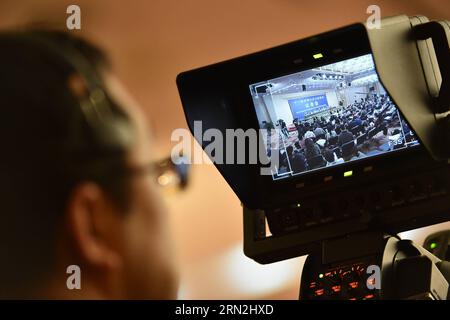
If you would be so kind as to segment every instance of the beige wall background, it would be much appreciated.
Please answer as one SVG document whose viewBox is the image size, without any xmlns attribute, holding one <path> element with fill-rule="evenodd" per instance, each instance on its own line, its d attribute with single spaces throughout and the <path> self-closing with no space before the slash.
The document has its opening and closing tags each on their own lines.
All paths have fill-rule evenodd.
<svg viewBox="0 0 450 320">
<path fill-rule="evenodd" d="M 379 4 L 382 16 L 401 14 L 422 14 L 432 18 L 450 18 L 450 5 L 448 0 L 369 0 L 336 1 L 264 0 L 230 0 L 226 1 L 206 0 L 130 0 L 126 1 L 110 0 L 71 1 L 61 0 L 1 0 L 0 5 L 0 28 L 9 28 L 33 22 L 45 22 L 61 27 L 65 27 L 66 9 L 69 4 L 77 4 L 81 7 L 82 29 L 79 33 L 98 43 L 110 53 L 116 71 L 141 104 L 153 129 L 157 153 L 168 153 L 172 145 L 170 136 L 173 129 L 186 127 L 175 83 L 176 76 L 179 72 L 273 46 L 355 22 L 367 20 L 366 8 L 372 4 Z M 279 298 L 296 299 L 298 292 L 298 284 L 303 258 L 296 259 L 268 266 L 260 266 L 246 258 L 242 252 L 242 224 L 240 203 L 213 166 L 203 165 L 194 167 L 192 184 L 189 190 L 181 196 L 169 200 L 172 228 L 183 278 L 180 298 Z M 406 235 L 421 240 L 425 232 L 411 232 Z"/>
</svg>

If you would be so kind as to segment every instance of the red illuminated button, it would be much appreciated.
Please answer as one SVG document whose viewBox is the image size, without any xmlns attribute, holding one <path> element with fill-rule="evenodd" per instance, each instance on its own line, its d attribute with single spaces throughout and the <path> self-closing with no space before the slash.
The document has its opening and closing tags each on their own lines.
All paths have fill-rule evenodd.
<svg viewBox="0 0 450 320">
<path fill-rule="evenodd" d="M 318 296 L 322 296 L 324 293 L 324 289 L 319 289 L 315 291 L 315 295 Z"/>
<path fill-rule="evenodd" d="M 336 286 L 332 286 L 331 288 L 334 293 L 337 293 L 341 291 L 341 286 L 339 285 L 334 285 Z"/>
</svg>

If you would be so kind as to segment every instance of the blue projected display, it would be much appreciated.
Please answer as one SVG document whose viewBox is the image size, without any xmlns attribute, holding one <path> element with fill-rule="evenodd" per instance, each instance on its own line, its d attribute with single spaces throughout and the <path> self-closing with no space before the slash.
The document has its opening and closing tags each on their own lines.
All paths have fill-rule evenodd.
<svg viewBox="0 0 450 320">
<path fill-rule="evenodd" d="M 328 103 L 326 94 L 319 95 L 292 99 L 288 100 L 289 105 L 293 116 L 293 118 L 297 118 L 300 120 L 304 120 L 307 115 L 317 112 L 324 107 L 328 107 Z"/>
</svg>

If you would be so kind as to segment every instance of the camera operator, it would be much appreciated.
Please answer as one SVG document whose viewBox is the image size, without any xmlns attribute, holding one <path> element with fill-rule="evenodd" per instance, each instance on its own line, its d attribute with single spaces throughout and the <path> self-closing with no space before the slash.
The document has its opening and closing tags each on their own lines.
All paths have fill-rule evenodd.
<svg viewBox="0 0 450 320">
<path fill-rule="evenodd" d="M 27 31 L 15 33 L 4 32 L 0 34 L 1 51 L 0 95 L 2 100 L 0 134 L 2 153 L 0 164 L 0 249 L 0 298 L 153 299 L 176 298 L 177 278 L 173 262 L 171 246 L 167 231 L 167 217 L 156 180 L 162 167 L 155 162 L 148 130 L 139 109 L 113 74 L 105 55 L 94 45 L 65 33 L 50 31 Z M 43 46 L 38 45 L 37 38 L 42 39 L 61 49 L 83 57 L 90 67 L 83 71 L 102 80 L 103 87 L 87 98 L 102 103 L 106 95 L 111 97 L 108 115 L 102 120 L 119 119 L 123 125 L 108 133 L 108 138 L 118 137 L 117 141 L 126 141 L 115 145 L 106 145 L 94 137 L 98 126 L 89 122 L 81 102 L 89 93 L 86 76 L 78 71 L 74 66 Z M 67 266 L 77 265 L 81 271 L 81 290 L 69 290 L 67 284 Z"/>
</svg>

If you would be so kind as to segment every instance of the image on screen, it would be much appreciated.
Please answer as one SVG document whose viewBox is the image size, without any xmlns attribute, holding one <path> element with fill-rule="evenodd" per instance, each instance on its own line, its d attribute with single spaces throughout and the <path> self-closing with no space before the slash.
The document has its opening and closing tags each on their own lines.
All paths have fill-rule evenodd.
<svg viewBox="0 0 450 320">
<path fill-rule="evenodd" d="M 418 145 L 419 141 L 404 119 L 380 82 L 376 72 L 373 58 L 371 53 L 309 70 L 304 71 L 249 85 L 259 124 L 261 129 L 275 129 L 279 140 L 275 151 L 267 138 L 266 150 L 269 157 L 272 152 L 279 152 L 279 165 L 271 172 L 274 180 L 295 176 L 327 167 L 334 166 L 407 148 Z"/>
</svg>

